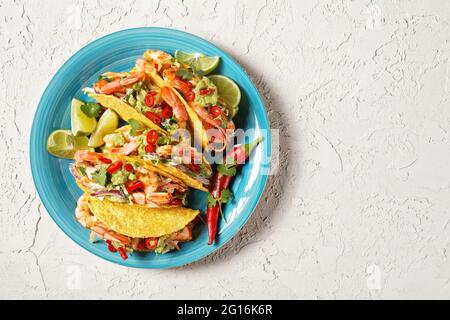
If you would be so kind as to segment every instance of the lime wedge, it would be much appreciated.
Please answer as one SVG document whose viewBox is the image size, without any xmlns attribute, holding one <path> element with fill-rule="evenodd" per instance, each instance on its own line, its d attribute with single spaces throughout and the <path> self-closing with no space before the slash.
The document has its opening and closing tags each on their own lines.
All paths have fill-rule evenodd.
<svg viewBox="0 0 450 320">
<path fill-rule="evenodd" d="M 75 137 L 70 130 L 59 129 L 52 132 L 49 136 L 47 142 L 47 151 L 51 154 L 57 157 L 68 159 L 73 159 L 74 154 L 77 150 L 84 149 L 90 149 L 88 146 L 88 137 L 84 136 Z"/>
<path fill-rule="evenodd" d="M 85 104 L 83 101 L 76 99 L 72 99 L 71 108 L 71 127 L 73 135 L 78 136 L 86 136 L 92 133 L 95 129 L 97 124 L 97 120 L 93 117 L 93 118 L 88 117 L 81 109 L 81 106 Z"/>
<path fill-rule="evenodd" d="M 192 67 L 196 71 L 202 71 L 205 75 L 211 72 L 218 66 L 220 61 L 220 57 L 216 56 L 211 57 L 204 55 L 200 53 L 189 53 L 177 50 L 175 53 L 175 58 L 180 62 L 188 65 Z"/>
<path fill-rule="evenodd" d="M 219 97 L 225 102 L 230 113 L 231 119 L 235 116 L 239 109 L 239 103 L 241 99 L 241 94 L 240 90 L 238 86 L 234 81 L 227 77 L 222 75 L 212 75 L 207 77 L 214 83 L 217 88 Z"/>
<path fill-rule="evenodd" d="M 88 145 L 90 147 L 96 148 L 101 146 L 105 143 L 103 139 L 107 134 L 111 134 L 118 128 L 119 120 L 119 116 L 115 112 L 108 108 L 101 116 L 98 122 L 97 128 L 93 134 L 90 137 Z"/>
</svg>

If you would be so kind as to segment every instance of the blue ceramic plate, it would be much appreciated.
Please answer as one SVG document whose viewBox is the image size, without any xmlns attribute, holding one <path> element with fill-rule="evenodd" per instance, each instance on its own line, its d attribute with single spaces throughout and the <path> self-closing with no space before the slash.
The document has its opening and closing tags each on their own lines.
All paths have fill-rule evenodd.
<svg viewBox="0 0 450 320">
<path fill-rule="evenodd" d="M 110 261 L 131 267 L 150 268 L 164 268 L 180 266 L 200 259 L 210 254 L 228 241 L 242 228 L 254 209 L 263 191 L 267 176 L 263 173 L 267 168 L 267 160 L 270 156 L 270 136 L 264 131 L 270 128 L 263 103 L 254 85 L 239 65 L 226 53 L 214 45 L 196 36 L 175 30 L 158 28 L 138 28 L 117 32 L 94 41 L 77 52 L 60 68 L 47 87 L 40 101 L 34 118 L 30 140 L 30 159 L 33 178 L 41 200 L 50 215 L 60 228 L 72 239 L 82 247 L 96 255 Z M 83 228 L 74 218 L 75 203 L 81 193 L 68 169 L 70 161 L 56 158 L 46 152 L 46 139 L 53 130 L 61 128 L 70 128 L 70 102 L 72 98 L 88 99 L 83 93 L 82 88 L 92 85 L 100 74 L 106 71 L 122 71 L 130 69 L 138 57 L 148 48 L 159 49 L 173 54 L 176 49 L 191 52 L 199 52 L 209 55 L 221 57 L 220 67 L 213 73 L 223 74 L 235 80 L 242 90 L 243 97 L 235 120 L 237 128 L 254 129 L 248 138 L 251 140 L 261 134 L 266 138 L 251 157 L 252 161 L 241 168 L 232 183 L 233 201 L 226 205 L 224 212 L 227 222 L 221 221 L 218 239 L 215 245 L 207 246 L 207 229 L 202 223 L 194 229 L 194 241 L 183 244 L 181 250 L 162 255 L 150 254 L 132 254 L 124 262 L 119 255 L 108 251 L 105 243 L 101 241 L 94 244 L 89 242 L 89 231 Z M 204 211 L 205 205 L 205 194 L 195 190 L 190 196 L 191 205 Z"/>
</svg>

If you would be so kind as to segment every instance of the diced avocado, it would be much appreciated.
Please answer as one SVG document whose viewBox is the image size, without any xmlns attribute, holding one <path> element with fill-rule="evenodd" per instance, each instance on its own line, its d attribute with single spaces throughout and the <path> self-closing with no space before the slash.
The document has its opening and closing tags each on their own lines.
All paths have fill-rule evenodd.
<svg viewBox="0 0 450 320">
<path fill-rule="evenodd" d="M 195 101 L 198 105 L 203 106 L 210 104 L 214 105 L 217 104 L 218 98 L 217 89 L 213 82 L 206 77 L 203 77 L 197 84 L 195 88 L 194 89 L 195 97 Z M 201 96 L 200 91 L 205 89 L 214 89 L 212 93 L 202 95 Z"/>
<path fill-rule="evenodd" d="M 114 185 L 120 185 L 125 183 L 128 179 L 128 174 L 123 170 L 121 170 L 111 175 L 111 183 Z"/>
</svg>

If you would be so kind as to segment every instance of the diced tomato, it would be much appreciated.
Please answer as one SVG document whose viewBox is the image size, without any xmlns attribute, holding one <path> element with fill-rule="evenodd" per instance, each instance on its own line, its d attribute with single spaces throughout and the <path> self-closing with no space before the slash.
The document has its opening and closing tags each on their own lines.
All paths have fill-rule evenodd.
<svg viewBox="0 0 450 320">
<path fill-rule="evenodd" d="M 171 118 L 173 114 L 173 111 L 171 107 L 167 105 L 163 107 L 163 109 L 161 114 L 162 118 Z"/>
<path fill-rule="evenodd" d="M 152 144 L 152 145 L 156 144 L 159 136 L 158 132 L 155 130 L 153 129 L 149 131 L 146 136 L 146 140 L 148 144 Z"/>
<path fill-rule="evenodd" d="M 122 163 L 121 161 L 117 161 L 113 163 L 107 168 L 107 172 L 111 174 L 115 173 L 116 172 L 122 168 Z"/>
<path fill-rule="evenodd" d="M 144 189 L 144 183 L 140 181 L 131 181 L 126 184 L 126 186 L 127 192 L 131 194 L 132 192 L 140 189 Z"/>
<path fill-rule="evenodd" d="M 133 167 L 132 165 L 128 163 L 128 164 L 125 165 L 124 168 L 127 172 L 132 172 L 134 168 Z"/>
<path fill-rule="evenodd" d="M 149 250 L 155 250 L 158 245 L 158 238 L 154 237 L 149 238 L 145 239 L 145 247 Z"/>
<path fill-rule="evenodd" d="M 146 111 L 145 116 L 148 118 L 157 125 L 159 126 L 161 123 L 161 118 L 159 116 L 152 112 L 147 112 Z"/>
</svg>

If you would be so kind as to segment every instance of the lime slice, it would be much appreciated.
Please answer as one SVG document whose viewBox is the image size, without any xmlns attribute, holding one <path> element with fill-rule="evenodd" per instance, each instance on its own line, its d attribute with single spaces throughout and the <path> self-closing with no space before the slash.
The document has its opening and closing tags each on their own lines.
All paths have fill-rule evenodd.
<svg viewBox="0 0 450 320">
<path fill-rule="evenodd" d="M 219 97 L 225 102 L 230 113 L 231 119 L 235 116 L 239 109 L 239 103 L 241 99 L 241 94 L 240 90 L 238 86 L 234 81 L 227 77 L 222 75 L 212 75 L 207 77 L 214 83 L 217 88 Z"/>
<path fill-rule="evenodd" d="M 202 71 L 205 75 L 211 72 L 218 66 L 220 61 L 220 57 L 216 56 L 211 57 L 204 55 L 200 53 L 189 53 L 177 50 L 175 53 L 175 58 L 180 62 L 188 65 L 192 67 L 196 71 Z"/>
<path fill-rule="evenodd" d="M 71 127 L 73 135 L 78 136 L 86 136 L 92 133 L 95 129 L 97 124 L 97 120 L 93 117 L 93 118 L 88 117 L 81 109 L 81 106 L 85 104 L 83 101 L 76 99 L 72 99 L 71 108 Z"/>
<path fill-rule="evenodd" d="M 119 120 L 119 116 L 115 112 L 108 108 L 102 115 L 99 120 L 97 127 L 94 133 L 90 137 L 88 145 L 90 147 L 96 148 L 101 146 L 105 143 L 103 139 L 107 134 L 111 134 L 118 128 Z"/>
<path fill-rule="evenodd" d="M 73 159 L 74 154 L 77 150 L 84 149 L 90 149 L 88 146 L 88 141 L 89 139 L 85 136 L 81 136 L 77 137 L 72 134 L 71 130 L 66 130 L 60 129 L 52 132 L 49 136 L 47 142 L 47 151 L 51 154 L 57 157 L 68 159 Z"/>
</svg>

